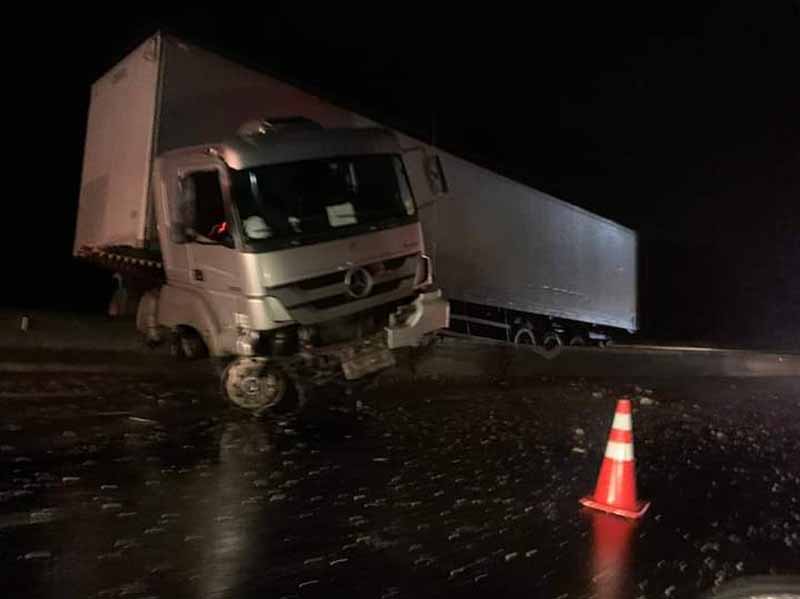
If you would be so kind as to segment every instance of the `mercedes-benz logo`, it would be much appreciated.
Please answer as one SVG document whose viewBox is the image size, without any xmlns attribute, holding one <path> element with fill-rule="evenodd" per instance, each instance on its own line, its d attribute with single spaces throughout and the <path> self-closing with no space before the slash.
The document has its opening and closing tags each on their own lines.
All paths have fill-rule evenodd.
<svg viewBox="0 0 800 599">
<path fill-rule="evenodd" d="M 373 286 L 373 278 L 367 270 L 361 267 L 355 267 L 348 271 L 344 281 L 348 294 L 354 298 L 363 298 L 369 295 Z"/>
</svg>

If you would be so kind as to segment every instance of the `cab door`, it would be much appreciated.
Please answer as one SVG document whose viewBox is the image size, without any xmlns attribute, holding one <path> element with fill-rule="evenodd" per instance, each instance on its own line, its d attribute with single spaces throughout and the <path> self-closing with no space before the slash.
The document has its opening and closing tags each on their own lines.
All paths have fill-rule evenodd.
<svg viewBox="0 0 800 599">
<path fill-rule="evenodd" d="M 238 300 L 241 294 L 241 255 L 235 247 L 233 214 L 227 194 L 227 172 L 215 164 L 194 164 L 180 170 L 178 184 L 186 231 L 188 282 L 201 293 L 214 314 L 222 331 L 235 329 L 235 314 Z"/>
</svg>

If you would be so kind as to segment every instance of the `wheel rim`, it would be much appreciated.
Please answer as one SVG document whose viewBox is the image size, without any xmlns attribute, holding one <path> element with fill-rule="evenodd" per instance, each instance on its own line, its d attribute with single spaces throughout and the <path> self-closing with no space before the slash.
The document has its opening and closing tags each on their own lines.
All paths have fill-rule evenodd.
<svg viewBox="0 0 800 599">
<path fill-rule="evenodd" d="M 238 406 L 250 411 L 259 412 L 279 404 L 285 395 L 287 387 L 286 379 L 282 372 L 273 367 L 253 361 L 242 363 L 232 363 L 226 371 L 224 379 L 224 390 L 228 399 Z"/>
</svg>

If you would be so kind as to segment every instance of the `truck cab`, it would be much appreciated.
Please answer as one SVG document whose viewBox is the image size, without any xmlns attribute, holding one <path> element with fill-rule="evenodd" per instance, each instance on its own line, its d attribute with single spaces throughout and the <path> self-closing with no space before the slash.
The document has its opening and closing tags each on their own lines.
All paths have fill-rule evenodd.
<svg viewBox="0 0 800 599">
<path fill-rule="evenodd" d="M 448 304 L 432 286 L 430 259 L 426 255 L 415 200 L 399 144 L 390 132 L 376 128 L 325 129 L 304 120 L 250 122 L 226 142 L 172 150 L 155 159 L 151 192 L 154 196 L 152 226 L 156 228 L 166 282 L 143 297 L 136 322 L 154 343 L 176 334 L 185 353 L 203 346 L 212 356 L 233 358 L 222 381 L 227 396 L 241 406 L 259 411 L 282 402 L 307 374 L 319 380 L 327 367 L 333 376 L 360 379 L 393 364 L 391 349 L 420 343 L 424 336 L 448 325 Z"/>
</svg>

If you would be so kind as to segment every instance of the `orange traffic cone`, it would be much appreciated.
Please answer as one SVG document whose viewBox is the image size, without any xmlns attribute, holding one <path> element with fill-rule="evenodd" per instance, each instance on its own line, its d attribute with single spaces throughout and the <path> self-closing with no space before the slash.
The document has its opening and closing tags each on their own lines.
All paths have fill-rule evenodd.
<svg viewBox="0 0 800 599">
<path fill-rule="evenodd" d="M 637 498 L 631 407 L 631 400 L 624 398 L 618 401 L 612 427 L 593 497 L 584 497 L 580 501 L 584 506 L 629 518 L 640 518 L 650 506 L 649 502 L 640 502 Z"/>
</svg>

